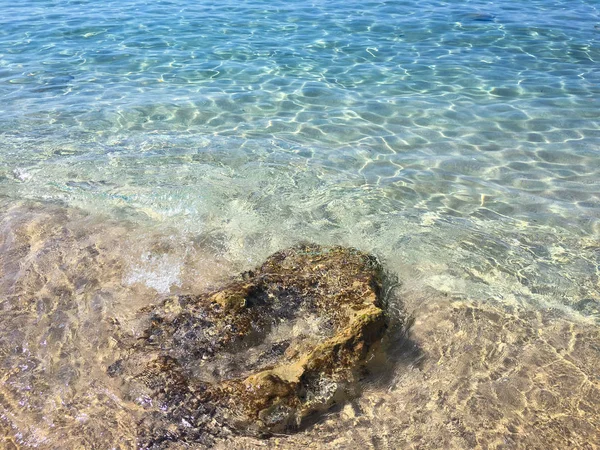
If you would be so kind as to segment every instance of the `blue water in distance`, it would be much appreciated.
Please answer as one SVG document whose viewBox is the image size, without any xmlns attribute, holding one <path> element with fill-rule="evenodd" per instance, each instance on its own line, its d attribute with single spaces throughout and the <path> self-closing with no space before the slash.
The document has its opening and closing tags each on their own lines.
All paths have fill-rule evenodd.
<svg viewBox="0 0 600 450">
<path fill-rule="evenodd" d="M 251 264 L 283 246 L 301 240 L 354 245 L 377 253 L 393 267 L 401 262 L 421 267 L 424 273 L 440 272 L 430 282 L 435 288 L 489 296 L 481 277 L 490 276 L 504 299 L 516 284 L 525 290 L 520 297 L 569 305 L 593 291 L 598 277 L 596 245 L 600 231 L 600 11 L 597 1 L 574 0 L 498 1 L 248 1 L 16 1 L 0 0 L 0 192 L 11 205 L 31 199 L 55 202 L 171 230 L 204 236 L 216 253 Z"/>
</svg>

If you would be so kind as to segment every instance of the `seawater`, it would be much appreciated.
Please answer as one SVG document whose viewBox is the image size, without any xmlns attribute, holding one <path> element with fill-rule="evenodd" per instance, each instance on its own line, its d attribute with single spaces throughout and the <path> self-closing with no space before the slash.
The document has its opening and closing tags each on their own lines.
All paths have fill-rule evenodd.
<svg viewBox="0 0 600 450">
<path fill-rule="evenodd" d="M 555 433 L 563 436 L 562 449 L 598 444 L 598 410 L 581 402 L 600 393 L 594 370 L 600 365 L 600 5 L 595 1 L 313 1 L 54 1 L 0 2 L 0 354 L 1 360 L 0 417 L 6 446 L 135 448 L 135 417 L 145 406 L 127 398 L 104 372 L 119 351 L 114 327 L 139 332 L 140 309 L 169 294 L 205 289 L 239 270 L 252 268 L 273 252 L 302 241 L 353 246 L 375 254 L 402 283 L 402 307 L 416 317 L 412 339 L 420 354 L 399 367 L 386 388 L 373 388 L 350 410 L 334 413 L 325 423 L 288 438 L 283 445 L 385 446 L 551 448 Z M 233 440 L 228 446 L 266 444 Z"/>
</svg>

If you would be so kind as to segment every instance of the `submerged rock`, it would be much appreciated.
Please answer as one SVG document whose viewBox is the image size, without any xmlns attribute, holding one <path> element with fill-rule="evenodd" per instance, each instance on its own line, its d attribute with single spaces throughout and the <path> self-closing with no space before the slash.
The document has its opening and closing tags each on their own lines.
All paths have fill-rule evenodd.
<svg viewBox="0 0 600 450">
<path fill-rule="evenodd" d="M 122 377 L 127 383 L 129 395 L 139 403 L 148 406 L 148 412 L 140 424 L 140 444 L 144 447 L 160 446 L 164 441 L 181 441 L 210 442 L 211 437 L 234 432 L 263 436 L 297 429 L 304 419 L 316 412 L 324 411 L 345 397 L 360 376 L 368 359 L 385 333 L 387 322 L 382 296 L 383 270 L 376 258 L 352 248 L 301 245 L 273 254 L 259 268 L 242 274 L 220 289 L 195 296 L 181 296 L 169 298 L 151 312 L 151 322 L 142 339 L 132 346 L 129 359 L 115 361 L 108 369 L 109 375 Z"/>
</svg>

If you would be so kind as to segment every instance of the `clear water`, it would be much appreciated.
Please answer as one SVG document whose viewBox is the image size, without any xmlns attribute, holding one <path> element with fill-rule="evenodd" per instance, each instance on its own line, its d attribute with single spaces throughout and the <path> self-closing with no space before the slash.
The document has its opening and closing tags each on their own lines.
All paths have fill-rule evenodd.
<svg viewBox="0 0 600 450">
<path fill-rule="evenodd" d="M 116 411 L 101 401 L 82 398 L 90 392 L 117 392 L 102 375 L 112 356 L 110 318 L 133 322 L 137 309 L 170 292 L 192 291 L 257 264 L 269 254 L 298 241 L 351 245 L 376 254 L 405 284 L 407 309 L 416 313 L 425 301 L 420 293 L 430 289 L 441 296 L 431 304 L 444 305 L 440 298 L 503 310 L 511 308 L 559 317 L 574 326 L 598 331 L 600 311 L 600 6 L 596 0 L 476 1 L 250 1 L 18 1 L 0 0 L 0 161 L 2 330 L 0 336 L 5 374 L 34 360 L 38 376 L 6 375 L 2 419 L 7 442 L 53 448 L 67 436 L 75 442 L 131 442 L 134 425 L 107 434 L 100 423 Z M 90 421 L 75 413 L 69 424 L 55 425 L 66 398 L 77 398 Z M 119 402 L 125 424 L 134 414 Z M 54 407 L 42 402 L 52 391 Z M 304 438 L 320 442 L 312 430 Z"/>
</svg>

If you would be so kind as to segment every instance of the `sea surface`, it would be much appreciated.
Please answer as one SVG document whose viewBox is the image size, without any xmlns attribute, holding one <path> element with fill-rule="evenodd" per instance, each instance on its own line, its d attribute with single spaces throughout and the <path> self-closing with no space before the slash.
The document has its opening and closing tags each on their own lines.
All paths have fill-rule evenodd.
<svg viewBox="0 0 600 450">
<path fill-rule="evenodd" d="M 105 371 L 120 354 L 115 332 L 140 333 L 142 309 L 172 294 L 200 292 L 262 262 L 269 254 L 299 242 L 352 246 L 376 255 L 400 285 L 395 311 L 415 317 L 409 334 L 411 350 L 400 353 L 385 381 L 366 386 L 362 395 L 299 432 L 264 440 L 234 436 L 215 445 L 225 448 L 600 448 L 600 4 L 597 0 L 467 1 L 295 1 L 0 0 L 0 448 L 137 448 L 136 422 L 147 406 L 129 398 Z"/>
</svg>

